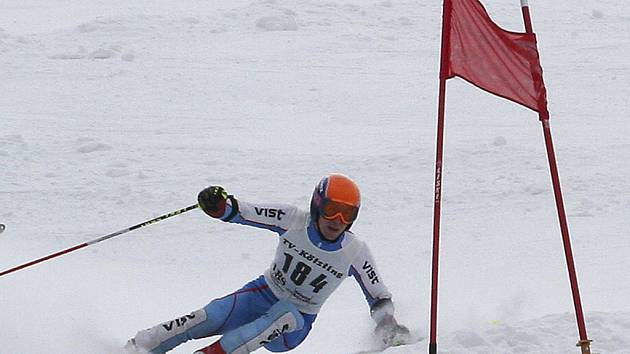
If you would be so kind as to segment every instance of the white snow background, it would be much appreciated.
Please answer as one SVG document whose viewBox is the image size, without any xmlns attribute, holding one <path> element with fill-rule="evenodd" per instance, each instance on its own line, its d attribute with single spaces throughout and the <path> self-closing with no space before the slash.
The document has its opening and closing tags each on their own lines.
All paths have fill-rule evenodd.
<svg viewBox="0 0 630 354">
<path fill-rule="evenodd" d="M 306 209 L 314 184 L 326 173 L 338 171 L 353 177 L 363 190 L 363 206 L 353 230 L 371 246 L 382 275 L 394 295 L 398 317 L 417 336 L 428 336 L 434 163 L 442 1 L 199 0 L 195 1 L 10 0 L 0 1 L 0 222 L 8 226 L 0 236 L 0 271 L 195 203 L 198 190 L 217 183 L 243 200 L 293 203 Z M 577 328 L 540 123 L 535 113 L 455 79 L 448 82 L 447 96 L 438 353 L 579 353 Z M 278 238 L 270 232 L 218 222 L 196 210 L 0 278 L 0 354 L 114 354 L 135 331 L 187 313 L 257 277 L 269 265 Z M 530 6 L 548 91 L 552 127 L 588 332 L 595 353 L 630 353 L 629 139 L 630 11 L 625 2 L 608 0 L 531 1 Z M 324 306 L 309 337 L 294 353 L 354 353 L 374 348 L 373 327 L 363 296 L 354 281 L 348 279 Z M 491 17 L 505 29 L 523 31 L 519 0 L 484 0 Z M 427 353 L 427 339 L 411 346 L 388 349 L 387 353 Z M 215 339 L 186 343 L 172 353 L 189 353 Z"/>
</svg>

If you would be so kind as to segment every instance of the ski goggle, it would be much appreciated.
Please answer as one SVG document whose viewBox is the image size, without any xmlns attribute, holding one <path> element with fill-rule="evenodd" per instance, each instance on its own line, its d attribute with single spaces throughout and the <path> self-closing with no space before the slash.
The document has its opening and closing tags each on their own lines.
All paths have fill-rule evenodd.
<svg viewBox="0 0 630 354">
<path fill-rule="evenodd" d="M 328 220 L 333 220 L 339 216 L 344 224 L 349 224 L 355 221 L 358 215 L 359 208 L 351 205 L 330 200 L 331 199 L 323 199 L 320 208 L 319 208 L 321 216 Z"/>
</svg>

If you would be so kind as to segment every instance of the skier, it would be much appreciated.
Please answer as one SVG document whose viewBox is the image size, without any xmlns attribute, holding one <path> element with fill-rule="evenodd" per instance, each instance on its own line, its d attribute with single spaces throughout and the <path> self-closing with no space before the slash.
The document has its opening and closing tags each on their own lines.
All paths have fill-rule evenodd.
<svg viewBox="0 0 630 354">
<path fill-rule="evenodd" d="M 309 213 L 292 206 L 277 204 L 254 204 L 238 200 L 219 186 L 211 186 L 201 191 L 198 196 L 199 207 L 208 215 L 226 222 L 247 225 L 274 231 L 280 236 L 274 260 L 264 274 L 248 283 L 234 293 L 213 300 L 204 307 L 187 315 L 138 332 L 126 345 L 129 351 L 158 354 L 165 353 L 187 340 L 219 335 L 223 336 L 211 345 L 195 352 L 195 354 L 241 354 L 253 352 L 263 346 L 274 353 L 288 351 L 298 346 L 307 336 L 322 305 L 347 276 L 352 275 L 360 286 L 370 307 L 371 316 L 376 323 L 376 333 L 387 346 L 403 344 L 409 338 L 409 330 L 395 321 L 393 302 L 366 244 L 360 240 L 349 230 L 356 219 L 360 208 L 360 194 L 358 186 L 349 178 L 341 174 L 331 174 L 321 179 L 312 195 Z"/>
</svg>

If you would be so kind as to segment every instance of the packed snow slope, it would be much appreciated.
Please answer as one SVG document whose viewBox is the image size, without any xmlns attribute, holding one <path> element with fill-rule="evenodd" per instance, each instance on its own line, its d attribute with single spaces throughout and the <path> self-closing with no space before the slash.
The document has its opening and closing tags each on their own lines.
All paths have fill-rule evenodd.
<svg viewBox="0 0 630 354">
<path fill-rule="evenodd" d="M 0 270 L 5 269 L 195 203 L 198 190 L 217 183 L 242 200 L 292 203 L 306 208 L 312 189 L 321 176 L 337 170 L 354 178 L 363 190 L 363 206 L 353 230 L 372 247 L 382 276 L 393 293 L 399 319 L 418 337 L 428 336 L 435 137 L 441 18 L 441 1 L 217 0 L 213 1 L 23 0 L 0 2 L 0 221 L 8 226 L 0 236 Z M 438 348 L 440 353 L 578 353 L 576 324 L 541 129 L 535 113 L 456 80 L 449 81 L 446 120 Z M 219 223 L 196 210 L 36 266 L 0 278 L 0 354 L 117 354 L 122 344 L 138 330 L 192 311 L 256 278 L 270 264 L 277 236 L 248 227 Z M 630 10 L 625 2 L 608 0 L 531 1 L 530 5 L 549 96 L 551 121 L 588 331 L 595 353 L 630 353 L 630 262 L 629 103 Z M 346 281 L 324 307 L 309 338 L 293 353 L 312 354 L 355 353 L 377 348 L 367 307 L 355 282 Z M 484 0 L 491 17 L 507 30 L 523 31 L 519 3 L 515 0 Z M 387 354 L 426 353 L 427 339 L 410 346 L 388 349 Z M 172 352 L 182 354 L 209 343 L 210 339 L 185 344 Z"/>
</svg>

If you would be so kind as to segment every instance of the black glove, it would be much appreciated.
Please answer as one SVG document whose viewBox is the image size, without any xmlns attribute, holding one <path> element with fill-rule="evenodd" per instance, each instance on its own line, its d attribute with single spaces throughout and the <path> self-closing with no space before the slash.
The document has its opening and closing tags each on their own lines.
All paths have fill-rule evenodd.
<svg viewBox="0 0 630 354">
<path fill-rule="evenodd" d="M 228 195 L 224 188 L 220 186 L 211 186 L 201 191 L 198 195 L 198 203 L 201 209 L 207 214 L 212 217 L 216 218 L 220 218 L 224 215 L 226 207 L 226 202 Z"/>
</svg>

